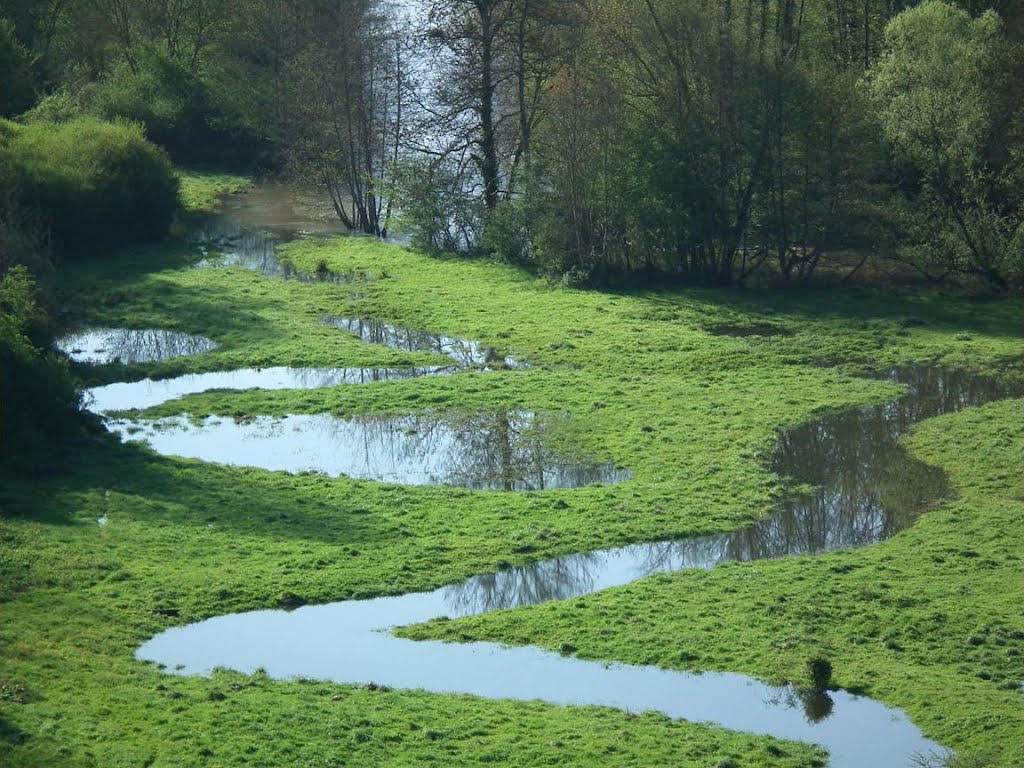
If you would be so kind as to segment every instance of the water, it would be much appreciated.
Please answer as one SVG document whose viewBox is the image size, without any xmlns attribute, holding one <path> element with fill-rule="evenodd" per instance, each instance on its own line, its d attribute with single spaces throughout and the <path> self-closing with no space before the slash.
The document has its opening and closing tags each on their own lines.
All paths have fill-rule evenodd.
<svg viewBox="0 0 1024 768">
<path fill-rule="evenodd" d="M 411 352 L 434 352 L 451 358 L 462 368 L 468 368 L 485 366 L 491 368 L 521 369 L 528 366 L 512 357 L 503 356 L 492 347 L 485 346 L 477 342 L 388 324 L 371 318 L 350 318 L 323 316 L 322 322 L 342 330 L 355 334 L 364 342 L 383 345 L 393 349 Z"/>
<path fill-rule="evenodd" d="M 782 501 L 770 519 L 733 533 L 671 542 L 657 542 L 563 557 L 480 576 L 431 592 L 302 608 L 294 612 L 262 611 L 224 616 L 162 633 L 139 648 L 138 658 L 174 667 L 180 674 L 207 674 L 218 665 L 248 672 L 262 668 L 275 678 L 305 677 L 496 698 L 539 699 L 558 704 L 600 704 L 633 711 L 657 710 L 673 717 L 710 722 L 737 730 L 817 743 L 829 748 L 832 766 L 908 766 L 915 755 L 943 752 L 937 744 L 923 737 L 903 713 L 866 698 L 840 691 L 810 698 L 736 674 L 701 674 L 581 661 L 531 647 L 510 648 L 488 643 L 452 644 L 407 641 L 388 634 L 391 628 L 443 617 L 456 618 L 585 595 L 652 575 L 687 568 L 708 568 L 722 562 L 814 553 L 878 542 L 903 529 L 948 491 L 942 474 L 906 455 L 896 441 L 917 420 L 1021 393 L 1020 387 L 934 367 L 906 367 L 890 370 L 889 379 L 908 385 L 908 394 L 890 403 L 851 410 L 783 433 L 771 465 L 775 471 L 797 481 L 819 484 L 815 492 Z"/>
<path fill-rule="evenodd" d="M 209 339 L 173 331 L 159 330 L 89 329 L 65 335 L 55 342 L 55 347 L 73 362 L 91 364 L 122 363 L 127 365 L 141 363 L 161 361 L 177 357 L 198 354 L 214 350 L 219 346 Z"/>
<path fill-rule="evenodd" d="M 192 235 L 204 256 L 195 267 L 242 267 L 272 278 L 343 284 L 351 284 L 372 279 L 367 272 L 336 273 L 325 269 L 310 273 L 302 272 L 279 258 L 278 246 L 304 236 L 350 235 L 340 223 L 328 198 L 324 195 L 278 183 L 260 183 L 245 193 L 229 196 L 216 213 L 205 218 Z M 213 257 L 208 256 L 211 247 L 219 254 Z"/>
<path fill-rule="evenodd" d="M 304 368 L 276 367 L 189 374 L 158 380 L 147 379 L 133 382 L 118 382 L 85 390 L 85 400 L 90 410 L 101 414 L 116 411 L 141 410 L 190 395 L 215 390 L 242 390 L 255 389 L 268 390 L 319 389 L 351 384 L 406 380 L 417 377 L 450 373 L 456 370 L 451 366 L 422 366 L 418 367 L 373 368 Z"/>
<path fill-rule="evenodd" d="M 439 485 L 460 486 L 476 490 L 531 491 L 616 483 L 629 479 L 632 473 L 610 464 L 559 455 L 548 447 L 548 431 L 557 431 L 559 419 L 540 420 L 530 413 L 497 411 L 466 416 L 428 413 L 396 416 L 361 416 L 346 420 L 326 415 L 294 415 L 281 418 L 259 417 L 240 421 L 214 416 L 197 423 L 184 416 L 154 420 L 107 420 L 107 429 L 127 440 L 142 440 L 159 453 L 231 465 L 291 472 L 315 471 L 333 477 L 341 476 L 409 485 Z"/>
</svg>

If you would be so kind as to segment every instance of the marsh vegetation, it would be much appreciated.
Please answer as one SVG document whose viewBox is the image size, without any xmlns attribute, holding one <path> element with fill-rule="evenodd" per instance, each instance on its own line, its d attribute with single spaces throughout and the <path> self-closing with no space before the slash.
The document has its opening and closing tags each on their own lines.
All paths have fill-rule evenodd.
<svg viewBox="0 0 1024 768">
<path fill-rule="evenodd" d="M 4 765 L 556 765 L 805 766 L 936 762 L 1009 768 L 1020 763 L 1024 636 L 1019 591 L 1024 512 L 1021 473 L 1022 99 L 1021 17 L 1010 3 L 619 0 L 461 0 L 150 3 L 14 1 L 0 10 L 0 690 L 0 762 Z"/>
</svg>

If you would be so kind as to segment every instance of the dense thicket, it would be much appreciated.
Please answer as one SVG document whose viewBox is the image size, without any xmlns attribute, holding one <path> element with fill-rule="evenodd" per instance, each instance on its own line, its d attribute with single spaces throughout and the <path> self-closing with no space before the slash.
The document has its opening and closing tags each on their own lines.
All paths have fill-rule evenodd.
<svg viewBox="0 0 1024 768">
<path fill-rule="evenodd" d="M 329 190 L 340 220 L 351 228 L 383 236 L 398 215 L 417 244 L 444 250 L 489 254 L 576 279 L 614 279 L 640 271 L 697 283 L 733 283 L 758 273 L 787 283 L 812 278 L 824 263 L 846 275 L 872 257 L 894 259 L 932 280 L 969 273 L 1000 289 L 1022 285 L 1021 205 L 1024 156 L 1024 14 L 1018 0 L 822 0 L 314 0 L 158 0 L 12 0 L 0 25 L 0 55 L 18 75 L 3 110 L 18 111 L 33 94 L 44 96 L 25 118 L 65 119 L 80 114 L 134 119 L 178 161 L 276 166 Z"/>
<path fill-rule="evenodd" d="M 26 222 L 49 237 L 57 255 L 95 254 L 126 243 L 157 240 L 165 236 L 177 206 L 177 179 L 165 154 L 146 139 L 140 126 L 126 123 L 111 124 L 84 117 L 59 124 L 36 122 L 24 125 L 0 121 L 0 189 L 14 242 L 25 236 Z M 0 253 L 0 267 L 4 267 L 12 254 Z"/>
<path fill-rule="evenodd" d="M 25 267 L 18 265 L 0 276 L 0 403 L 0 475 L 6 472 L 32 473 L 47 466 L 69 437 L 80 432 L 82 425 L 79 410 L 79 395 L 64 362 L 49 350 L 48 321 L 37 300 L 35 282 Z"/>
</svg>

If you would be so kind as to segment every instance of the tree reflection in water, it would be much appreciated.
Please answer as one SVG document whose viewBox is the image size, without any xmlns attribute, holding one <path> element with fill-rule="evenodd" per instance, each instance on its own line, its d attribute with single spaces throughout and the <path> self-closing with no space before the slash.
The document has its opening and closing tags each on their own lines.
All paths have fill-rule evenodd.
<svg viewBox="0 0 1024 768">
<path fill-rule="evenodd" d="M 866 407 L 828 417 L 783 433 L 770 466 L 775 472 L 794 481 L 815 486 L 812 492 L 780 499 L 771 518 L 731 533 L 674 541 L 656 542 L 559 558 L 475 578 L 447 590 L 452 615 L 467 615 L 497 608 L 509 608 L 584 595 L 603 588 L 651 575 L 689 568 L 710 568 L 724 562 L 766 559 L 863 546 L 892 537 L 950 492 L 944 473 L 909 456 L 897 441 L 916 421 L 1023 393 L 1019 383 L 996 381 L 963 372 L 921 367 L 903 367 L 890 370 L 888 379 L 908 386 L 907 395 L 884 405 Z M 803 702 L 809 718 L 827 718 L 832 703 L 818 696 Z"/>
<path fill-rule="evenodd" d="M 74 362 L 94 364 L 116 363 L 133 364 L 166 360 L 177 357 L 198 354 L 214 350 L 219 346 L 208 338 L 172 331 L 160 330 L 92 329 L 66 335 L 55 342 L 55 347 Z"/>
<path fill-rule="evenodd" d="M 503 356 L 494 349 L 473 341 L 388 324 L 369 318 L 351 318 L 324 316 L 321 321 L 334 327 L 354 334 L 367 343 L 383 345 L 393 349 L 410 352 L 430 352 L 450 357 L 461 368 L 483 367 L 494 368 L 522 368 L 523 364 L 511 357 Z"/>
<path fill-rule="evenodd" d="M 159 453 L 227 464 L 290 472 L 312 471 L 410 485 L 455 485 L 481 490 L 527 491 L 619 482 L 631 475 L 611 464 L 558 454 L 547 443 L 564 419 L 537 419 L 530 413 L 497 411 L 464 416 L 431 413 L 381 417 L 363 416 L 345 420 L 326 415 L 294 415 L 281 418 L 261 417 L 237 421 L 215 416 L 198 423 L 184 416 L 161 419 L 107 419 L 107 427 L 127 440 L 145 440 Z"/>
</svg>

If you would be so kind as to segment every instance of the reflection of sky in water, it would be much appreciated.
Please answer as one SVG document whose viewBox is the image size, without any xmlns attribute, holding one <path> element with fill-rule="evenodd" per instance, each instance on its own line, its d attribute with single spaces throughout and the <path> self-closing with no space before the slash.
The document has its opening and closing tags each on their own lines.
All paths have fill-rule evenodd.
<svg viewBox="0 0 1024 768">
<path fill-rule="evenodd" d="M 453 372 L 453 367 L 425 366 L 394 368 L 300 368 L 278 367 L 189 374 L 167 379 L 115 383 L 86 390 L 85 399 L 90 410 L 98 413 L 144 409 L 192 394 L 221 389 L 237 390 L 258 389 L 266 390 L 319 389 L 348 384 L 363 384 L 375 382 L 404 380 L 429 375 L 439 375 Z"/>
<path fill-rule="evenodd" d="M 333 476 L 342 476 L 411 485 L 455 485 L 480 490 L 522 491 L 577 487 L 598 483 L 609 483 L 625 481 L 631 474 L 612 465 L 559 456 L 545 446 L 545 424 L 524 413 L 487 412 L 468 416 L 412 415 L 389 417 L 359 417 L 347 420 L 325 415 L 295 415 L 282 418 L 260 417 L 236 422 L 230 418 L 210 417 L 197 424 L 183 416 L 158 420 L 109 420 L 107 428 L 128 440 L 144 440 L 158 453 L 232 465 L 291 472 L 314 471 Z"/>
<path fill-rule="evenodd" d="M 159 330 L 91 329 L 65 335 L 55 342 L 55 347 L 74 362 L 90 364 L 102 364 L 118 362 L 128 364 L 162 361 L 177 357 L 198 354 L 214 350 L 219 346 L 209 339 L 173 331 Z"/>
</svg>

